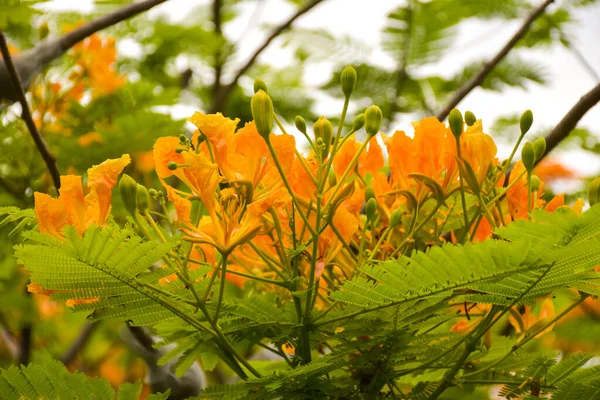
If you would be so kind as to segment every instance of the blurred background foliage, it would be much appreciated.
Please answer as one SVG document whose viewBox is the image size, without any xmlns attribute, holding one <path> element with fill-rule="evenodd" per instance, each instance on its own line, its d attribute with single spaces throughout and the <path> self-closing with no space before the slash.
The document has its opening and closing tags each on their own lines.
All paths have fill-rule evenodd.
<svg viewBox="0 0 600 400">
<path fill-rule="evenodd" d="M 451 95 L 478 72 L 485 60 L 464 63 L 455 75 L 447 77 L 426 73 L 428 64 L 443 62 L 465 20 L 522 20 L 536 4 L 523 0 L 402 0 L 388 16 L 385 26 L 359 28 L 381 30 L 382 48 L 395 62 L 386 69 L 369 63 L 368 49 L 355 39 L 324 30 L 291 27 L 278 34 L 279 45 L 293 53 L 293 65 L 280 68 L 275 61 L 258 57 L 238 79 L 232 82 L 240 67 L 238 44 L 224 34 L 226 24 L 236 24 L 249 3 L 257 10 L 266 2 L 259 0 L 216 0 L 198 5 L 179 22 L 164 13 L 143 14 L 93 35 L 44 68 L 29 89 L 28 98 L 37 125 L 64 174 L 85 174 L 88 167 L 129 152 L 134 162 L 127 172 L 149 187 L 157 187 L 151 152 L 156 137 L 189 133 L 176 110 L 181 105 L 204 111 L 219 111 L 242 120 L 240 125 L 251 119 L 250 100 L 253 79 L 260 76 L 268 85 L 277 111 L 290 126 L 298 113 L 313 122 L 322 113 L 314 106 L 325 97 L 343 102 L 343 95 L 339 88 L 339 71 L 350 62 L 357 68 L 359 83 L 353 95 L 352 112 L 375 103 L 381 107 L 388 133 L 401 114 L 416 119 L 436 113 Z M 44 349 L 59 359 L 86 323 L 83 317 L 42 296 L 25 294 L 27 280 L 11 254 L 19 235 L 9 235 L 16 224 L 5 220 L 0 229 L 0 338 L 0 368 L 14 363 L 10 342 L 18 343 L 24 327 L 33 326 L 33 358 Z M 0 106 L 0 206 L 32 207 L 34 191 L 53 192 L 52 182 L 21 118 L 19 105 L 5 103 Z M 522 55 L 530 50 L 548 51 L 552 45 L 573 47 L 569 31 L 575 9 L 590 5 L 593 1 L 560 1 L 536 21 L 526 36 L 481 84 L 484 90 L 500 92 L 510 87 L 526 90 L 529 83 L 545 85 L 549 79 L 545 65 L 528 62 Z M 77 26 L 128 3 L 124 1 L 97 1 L 92 14 L 41 11 L 44 1 L 0 0 L 0 26 L 9 39 L 13 55 L 30 48 L 47 35 L 59 36 Z M 119 325 L 104 324 L 96 329 L 89 344 L 70 365 L 89 374 L 105 376 L 115 385 L 124 380 L 134 381 L 145 373 L 143 363 L 128 352 L 118 337 Z M 570 324 L 568 331 L 557 328 L 546 340 L 563 341 L 566 347 L 580 343 L 584 350 L 599 351 L 595 333 L 600 312 L 591 306 L 589 314 L 581 316 L 581 324 Z M 323 61 L 333 62 L 337 72 L 319 88 L 306 86 L 303 77 L 312 64 Z M 510 115 L 499 118 L 492 126 L 487 120 L 488 132 L 500 141 L 514 142 L 519 117 Z M 600 143 L 594 133 L 578 127 L 562 146 L 600 153 Z M 574 173 L 561 164 L 547 163 L 544 180 L 571 179 Z M 273 31 L 274 26 L 253 26 L 252 16 L 245 30 Z M 298 10 L 313 1 L 288 0 Z M 113 214 L 118 218 L 123 213 L 116 204 Z M 360 10 L 350 7 L 343 12 L 360 14 Z M 221 105 L 215 99 L 227 89 Z"/>
</svg>

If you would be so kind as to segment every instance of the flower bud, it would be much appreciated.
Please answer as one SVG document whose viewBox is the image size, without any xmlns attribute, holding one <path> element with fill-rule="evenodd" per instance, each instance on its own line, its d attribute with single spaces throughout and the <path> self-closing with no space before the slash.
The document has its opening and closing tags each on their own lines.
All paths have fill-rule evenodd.
<svg viewBox="0 0 600 400">
<path fill-rule="evenodd" d="M 463 117 L 459 110 L 455 108 L 450 113 L 448 117 L 448 122 L 453 135 L 457 138 L 459 138 L 463 131 Z"/>
<path fill-rule="evenodd" d="M 306 134 L 307 132 L 307 126 L 306 122 L 304 118 L 298 115 L 298 116 L 295 117 L 295 125 L 296 127 L 301 133 Z"/>
<path fill-rule="evenodd" d="M 256 93 L 261 90 L 268 94 L 268 89 L 266 84 L 262 79 L 258 78 L 256 78 L 254 82 L 254 93 Z"/>
<path fill-rule="evenodd" d="M 377 210 L 377 200 L 374 198 L 370 198 L 367 202 L 365 208 L 365 213 L 368 219 L 372 220 L 376 214 Z"/>
<path fill-rule="evenodd" d="M 137 208 L 140 212 L 140 213 L 144 214 L 148 211 L 149 205 L 149 192 L 145 186 L 138 184 L 137 187 Z"/>
<path fill-rule="evenodd" d="M 368 202 L 371 198 L 375 198 L 375 193 L 373 188 L 369 186 L 365 190 L 365 202 Z"/>
<path fill-rule="evenodd" d="M 546 148 L 546 141 L 544 137 L 541 137 L 537 139 L 533 142 L 536 157 L 536 161 L 541 159 L 544 154 L 545 154 Z"/>
<path fill-rule="evenodd" d="M 313 130 L 315 138 L 315 140 L 321 139 L 324 146 L 323 150 L 321 154 L 323 160 L 326 158 L 329 152 L 331 144 L 333 129 L 331 122 L 326 118 L 322 116 L 317 120 L 313 126 Z"/>
<path fill-rule="evenodd" d="M 390 227 L 393 228 L 397 226 L 401 223 L 402 215 L 401 211 L 400 210 L 396 210 L 394 211 L 393 211 L 390 217 L 389 222 Z"/>
<path fill-rule="evenodd" d="M 337 180 L 335 172 L 332 170 L 330 170 L 330 172 L 328 176 L 328 183 L 330 187 L 334 187 L 337 183 Z"/>
<path fill-rule="evenodd" d="M 167 163 L 167 165 L 168 169 L 172 171 L 176 170 L 178 168 L 178 164 L 176 162 L 172 161 L 171 161 Z"/>
<path fill-rule="evenodd" d="M 528 173 L 531 173 L 534 167 L 535 161 L 535 150 L 533 144 L 530 142 L 526 142 L 522 148 L 521 157 L 524 166 Z"/>
<path fill-rule="evenodd" d="M 356 71 L 352 66 L 348 65 L 343 70 L 341 74 L 340 81 L 342 90 L 346 98 L 349 98 L 355 87 L 357 79 L 357 75 Z"/>
<path fill-rule="evenodd" d="M 363 113 L 361 113 L 354 118 L 353 122 L 352 131 L 356 132 L 357 131 L 361 129 L 365 124 L 365 114 Z"/>
<path fill-rule="evenodd" d="M 148 190 L 149 194 L 153 199 L 157 199 L 158 197 L 158 191 L 156 189 L 152 188 Z"/>
<path fill-rule="evenodd" d="M 251 104 L 251 111 L 258 132 L 266 141 L 268 139 L 273 127 L 273 106 L 272 101 L 268 94 L 264 90 L 260 90 L 252 97 Z"/>
<path fill-rule="evenodd" d="M 182 134 L 180 134 L 179 137 L 179 141 L 180 143 L 185 145 L 186 144 L 190 141 L 189 140 L 186 135 Z"/>
<path fill-rule="evenodd" d="M 128 213 L 132 215 L 132 216 L 136 215 L 137 203 L 137 187 L 138 185 L 133 178 L 124 173 L 119 182 L 118 189 L 123 200 L 124 206 Z"/>
<path fill-rule="evenodd" d="M 591 207 L 592 206 L 593 206 L 599 202 L 600 202 L 600 177 L 596 177 L 588 186 L 588 201 Z"/>
<path fill-rule="evenodd" d="M 366 109 L 365 114 L 365 129 L 369 138 L 375 136 L 379 131 L 381 126 L 382 120 L 382 112 L 380 108 L 376 105 L 372 105 Z"/>
<path fill-rule="evenodd" d="M 526 110 L 522 115 L 520 119 L 520 127 L 521 135 L 525 135 L 530 129 L 533 123 L 533 115 L 531 110 Z"/>
<path fill-rule="evenodd" d="M 464 117 L 465 121 L 468 126 L 471 126 L 475 124 L 476 120 L 477 120 L 475 114 L 470 111 L 466 111 Z"/>
<path fill-rule="evenodd" d="M 39 40 L 42 40 L 46 38 L 49 34 L 49 28 L 48 23 L 49 22 L 45 21 L 41 23 L 38 28 L 38 36 Z"/>
<path fill-rule="evenodd" d="M 541 181 L 539 177 L 536 175 L 532 175 L 530 179 L 529 187 L 531 192 L 536 192 L 540 189 L 541 185 Z"/>
</svg>

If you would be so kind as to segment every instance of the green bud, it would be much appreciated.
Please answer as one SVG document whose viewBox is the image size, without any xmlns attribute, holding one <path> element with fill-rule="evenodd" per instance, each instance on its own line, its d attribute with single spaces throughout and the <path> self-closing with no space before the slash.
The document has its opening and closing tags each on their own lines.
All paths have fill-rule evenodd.
<svg viewBox="0 0 600 400">
<path fill-rule="evenodd" d="M 268 89 L 266 84 L 262 79 L 258 78 L 256 78 L 254 82 L 254 93 L 256 93 L 261 90 L 268 94 Z"/>
<path fill-rule="evenodd" d="M 521 135 L 525 135 L 530 129 L 533 123 L 533 115 L 531 110 L 526 110 L 522 115 L 520 119 L 520 127 Z"/>
<path fill-rule="evenodd" d="M 158 197 L 158 191 L 156 189 L 152 188 L 148 190 L 149 194 L 153 199 L 157 199 Z"/>
<path fill-rule="evenodd" d="M 176 170 L 178 168 L 178 164 L 175 162 L 171 161 L 167 163 L 167 165 L 168 169 L 172 171 Z"/>
<path fill-rule="evenodd" d="M 541 137 L 537 139 L 533 142 L 536 157 L 536 161 L 541 159 L 544 154 L 545 154 L 546 148 L 546 141 L 544 137 Z"/>
<path fill-rule="evenodd" d="M 373 188 L 369 186 L 365 190 L 365 202 L 368 202 L 371 198 L 375 198 L 375 193 Z"/>
<path fill-rule="evenodd" d="M 365 213 L 368 219 L 371 220 L 373 219 L 377 212 L 377 200 L 374 198 L 370 198 L 367 202 L 365 208 Z"/>
<path fill-rule="evenodd" d="M 534 167 L 535 161 L 535 150 L 533 144 L 530 142 L 526 142 L 522 148 L 521 157 L 524 166 L 529 173 L 531 173 Z"/>
<path fill-rule="evenodd" d="M 346 98 L 349 98 L 355 87 L 357 79 L 357 75 L 356 71 L 352 66 L 348 65 L 343 70 L 341 74 L 340 81 L 342 90 Z"/>
<path fill-rule="evenodd" d="M 600 177 L 596 177 L 588 186 L 588 201 L 591 207 L 592 206 L 593 206 L 599 202 L 600 202 Z"/>
<path fill-rule="evenodd" d="M 45 39 L 49 34 L 49 28 L 48 23 L 49 22 L 45 21 L 41 23 L 38 28 L 38 38 L 41 40 Z"/>
<path fill-rule="evenodd" d="M 174 151 L 178 154 L 181 154 L 182 152 L 186 150 L 187 149 L 182 148 L 178 148 Z"/>
<path fill-rule="evenodd" d="M 475 114 L 470 111 L 466 111 L 464 117 L 465 121 L 468 126 L 471 126 L 475 124 L 476 120 L 477 120 Z"/>
<path fill-rule="evenodd" d="M 334 187 L 337 183 L 337 180 L 335 172 L 332 170 L 331 170 L 328 176 L 328 183 L 330 187 Z"/>
<path fill-rule="evenodd" d="M 401 211 L 400 210 L 396 210 L 394 211 L 393 211 L 390 217 L 389 222 L 391 228 L 395 228 L 397 226 L 401 223 L 402 215 Z"/>
<path fill-rule="evenodd" d="M 463 132 L 463 117 L 459 110 L 455 108 L 450 113 L 448 117 L 448 122 L 453 135 L 457 138 L 459 138 Z"/>
<path fill-rule="evenodd" d="M 185 144 L 187 144 L 189 140 L 186 135 L 182 134 L 181 135 L 180 133 L 179 138 L 180 143 Z"/>
<path fill-rule="evenodd" d="M 298 116 L 295 117 L 295 125 L 298 130 L 302 133 L 306 134 L 307 132 L 307 126 L 306 122 L 304 118 L 298 115 Z"/>
<path fill-rule="evenodd" d="M 323 143 L 324 147 L 322 153 L 322 160 L 324 160 L 328 155 L 330 149 L 333 131 L 333 127 L 330 121 L 326 118 L 322 116 L 317 120 L 313 126 L 313 130 L 315 138 L 315 140 L 321 139 Z"/>
<path fill-rule="evenodd" d="M 136 215 L 137 203 L 137 182 L 127 174 L 123 174 L 119 182 L 118 189 L 122 198 L 125 208 L 129 214 L 133 216 Z"/>
<path fill-rule="evenodd" d="M 372 105 L 366 109 L 365 114 L 365 129 L 369 138 L 375 136 L 379 131 L 381 126 L 382 120 L 382 112 L 380 108 L 376 105 Z"/>
<path fill-rule="evenodd" d="M 140 213 L 144 214 L 148 211 L 149 205 L 149 192 L 145 186 L 138 184 L 137 187 L 137 207 L 140 212 Z"/>
<path fill-rule="evenodd" d="M 365 124 L 365 114 L 363 113 L 361 113 L 354 118 L 353 123 L 352 130 L 356 132 L 357 131 L 361 129 Z"/>
<path fill-rule="evenodd" d="M 252 97 L 251 104 L 251 110 L 253 118 L 255 122 L 258 133 L 266 140 L 268 139 L 273 127 L 273 104 L 271 99 L 265 91 L 260 90 Z"/>
<path fill-rule="evenodd" d="M 532 175 L 530 181 L 529 187 L 531 192 L 536 192 L 540 189 L 541 185 L 541 181 L 537 175 Z"/>
</svg>

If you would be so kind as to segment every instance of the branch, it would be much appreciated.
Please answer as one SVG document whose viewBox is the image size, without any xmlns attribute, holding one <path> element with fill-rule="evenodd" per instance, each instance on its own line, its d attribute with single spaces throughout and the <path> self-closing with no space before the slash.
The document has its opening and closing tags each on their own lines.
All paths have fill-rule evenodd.
<svg viewBox="0 0 600 400">
<path fill-rule="evenodd" d="M 471 91 L 483 83 L 488 74 L 497 66 L 527 32 L 534 21 L 543 14 L 545 10 L 554 0 L 544 0 L 543 3 L 530 13 L 519 29 L 500 51 L 494 58 L 484 64 L 480 71 L 466 84 L 457 91 L 447 105 L 437 114 L 437 118 L 441 121 L 447 117 L 451 110 L 455 108 Z"/>
<path fill-rule="evenodd" d="M 579 99 L 579 100 L 569 111 L 550 133 L 546 137 L 546 150 L 543 156 L 537 161 L 538 163 L 563 140 L 567 137 L 576 126 L 580 119 L 593 107 L 600 101 L 600 84 L 598 84 L 590 91 Z"/>
<path fill-rule="evenodd" d="M 214 64 L 215 79 L 213 87 L 213 96 L 217 96 L 221 88 L 221 81 L 223 65 L 223 61 L 222 59 L 223 55 L 220 48 L 214 53 L 214 58 L 215 66 Z M 213 0 L 212 12 L 213 12 L 214 33 L 218 36 L 220 41 L 223 38 L 222 33 L 222 0 Z"/>
<path fill-rule="evenodd" d="M 0 30 L 0 50 L 10 78 L 10 83 L 17 95 L 18 100 L 21 105 L 22 111 L 22 117 L 35 143 L 38 150 L 42 156 L 52 178 L 55 188 L 60 189 L 60 173 L 54 157 L 50 152 L 46 144 L 36 126 L 29 109 L 23 88 L 18 74 L 8 49 L 4 33 Z"/>
<path fill-rule="evenodd" d="M 245 65 L 240 68 L 231 82 L 220 90 L 216 95 L 213 104 L 211 108 L 211 112 L 222 111 L 225 105 L 227 98 L 237 84 L 238 81 L 256 61 L 260 54 L 269 46 L 271 42 L 286 30 L 301 16 L 323 1 L 324 0 L 313 0 L 300 9 L 271 33 L 264 42 L 254 53 L 246 63 Z"/>
<path fill-rule="evenodd" d="M 14 63 L 18 72 L 24 90 L 27 90 L 29 86 L 35 77 L 43 68 L 48 63 L 59 57 L 71 47 L 93 34 L 101 30 L 123 21 L 166 1 L 167 0 L 146 0 L 125 6 L 113 12 L 97 18 L 59 38 L 48 38 L 39 42 L 36 46 L 20 53 L 15 57 Z M 13 102 L 18 101 L 18 94 L 8 82 L 10 77 L 8 72 L 0 63 L 0 100 L 5 99 Z"/>
<path fill-rule="evenodd" d="M 97 32 L 134 16 L 166 1 L 167 0 L 148 0 L 134 3 L 133 3 L 118 9 L 115 11 L 97 18 L 82 26 L 62 36 L 59 40 L 62 50 L 65 51 L 73 46 L 77 43 Z"/>
<path fill-rule="evenodd" d="M 95 321 L 91 323 L 86 323 L 78 336 L 72 344 L 63 355 L 60 360 L 63 364 L 68 365 L 74 360 L 77 355 L 81 350 L 87 343 L 93 332 L 98 325 Z"/>
</svg>

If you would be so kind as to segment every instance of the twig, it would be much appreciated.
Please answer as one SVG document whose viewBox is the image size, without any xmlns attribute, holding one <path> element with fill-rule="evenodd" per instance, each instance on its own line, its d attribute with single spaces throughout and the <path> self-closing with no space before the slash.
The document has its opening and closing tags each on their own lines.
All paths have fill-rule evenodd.
<svg viewBox="0 0 600 400">
<path fill-rule="evenodd" d="M 593 89 L 583 96 L 580 99 L 570 110 L 556 126 L 546 137 L 546 150 L 543 156 L 537 161 L 538 163 L 563 140 L 569 135 L 583 116 L 600 101 L 600 83 L 593 88 Z"/>
<path fill-rule="evenodd" d="M 0 337 L 5 343 L 5 345 L 14 359 L 19 359 L 19 343 L 17 339 L 10 331 L 7 323 L 4 317 L 4 315 L 0 314 Z"/>
<path fill-rule="evenodd" d="M 211 110 L 211 112 L 221 111 L 224 107 L 228 96 L 235 87 L 238 81 L 256 61 L 259 55 L 269 46 L 271 42 L 287 29 L 301 16 L 309 11 L 324 0 L 313 0 L 300 9 L 287 20 L 275 29 L 267 38 L 261 46 L 257 49 L 246 63 L 245 65 L 240 68 L 230 83 L 222 87 L 216 95 Z"/>
<path fill-rule="evenodd" d="M 140 13 L 148 10 L 166 1 L 167 0 L 147 0 L 144 1 L 133 3 L 120 8 L 111 13 L 99 17 L 80 27 L 66 34 L 59 39 L 60 44 L 63 51 L 70 48 L 82 40 L 101 30 L 116 24 L 132 17 Z"/>
<path fill-rule="evenodd" d="M 52 178 L 55 188 L 60 189 L 60 173 L 54 157 L 50 152 L 46 144 L 38 130 L 32 117 L 19 76 L 16 70 L 9 51 L 4 33 L 0 30 L 0 49 L 2 56 L 10 77 L 13 88 L 16 92 L 18 99 L 22 109 L 22 117 L 35 143 L 38 150 L 42 156 Z"/>
<path fill-rule="evenodd" d="M 213 86 L 213 96 L 217 96 L 221 88 L 221 80 L 223 64 L 223 59 L 222 61 L 223 54 L 220 47 L 214 52 L 214 68 L 215 78 Z M 222 38 L 222 0 L 213 0 L 212 10 L 213 14 L 214 32 L 221 40 Z"/>
<path fill-rule="evenodd" d="M 530 13 L 519 29 L 494 58 L 484 64 L 479 72 L 466 84 L 457 91 L 447 105 L 437 114 L 437 118 L 441 121 L 445 119 L 453 108 L 454 108 L 474 89 L 483 83 L 488 74 L 497 66 L 512 49 L 521 38 L 525 35 L 532 24 L 545 10 L 555 0 L 545 0 L 543 3 Z"/>
<path fill-rule="evenodd" d="M 87 343 L 93 332 L 98 325 L 95 321 L 91 323 L 86 323 L 82 329 L 78 336 L 72 344 L 63 355 L 60 359 L 63 364 L 68 365 L 74 360 L 77 355 L 83 348 Z"/>
</svg>

